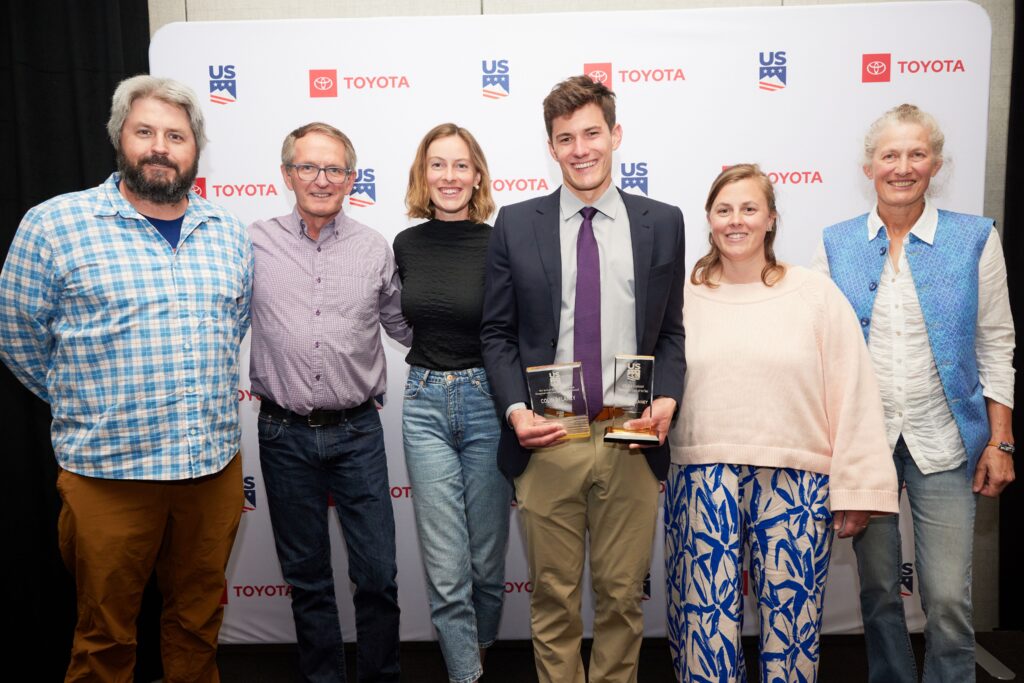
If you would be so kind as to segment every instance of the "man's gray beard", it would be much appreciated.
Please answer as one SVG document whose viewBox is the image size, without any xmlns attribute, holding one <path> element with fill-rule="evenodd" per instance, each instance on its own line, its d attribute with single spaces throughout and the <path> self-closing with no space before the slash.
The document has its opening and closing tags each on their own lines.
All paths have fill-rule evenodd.
<svg viewBox="0 0 1024 683">
<path fill-rule="evenodd" d="M 161 178 L 153 180 L 148 179 L 145 175 L 144 164 L 161 159 L 157 157 L 145 157 L 133 166 L 127 159 L 123 152 L 119 150 L 117 154 L 117 165 L 119 173 L 127 188 L 139 198 L 157 204 L 176 204 L 186 198 L 193 185 L 198 173 L 198 154 L 190 170 L 183 174 L 179 172 L 176 180 L 165 180 Z M 169 164 L 168 168 L 179 169 Z"/>
</svg>

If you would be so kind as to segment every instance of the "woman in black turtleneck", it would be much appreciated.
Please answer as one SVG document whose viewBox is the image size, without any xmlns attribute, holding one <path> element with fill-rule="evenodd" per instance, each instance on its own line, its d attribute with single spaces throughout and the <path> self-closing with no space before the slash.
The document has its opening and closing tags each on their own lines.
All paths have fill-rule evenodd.
<svg viewBox="0 0 1024 683">
<path fill-rule="evenodd" d="M 415 332 L 407 361 L 411 365 L 403 405 L 403 440 L 419 537 L 426 571 L 432 618 L 452 683 L 469 683 L 481 677 L 484 650 L 496 639 L 504 594 L 504 562 L 508 535 L 511 486 L 495 466 L 499 426 L 483 364 L 479 334 L 483 297 L 485 258 L 491 226 L 485 223 L 494 208 L 485 156 L 469 131 L 449 123 L 434 127 L 420 143 L 411 169 L 406 201 L 409 217 L 430 219 L 399 234 L 393 243 L 402 283 L 402 311 Z"/>
</svg>

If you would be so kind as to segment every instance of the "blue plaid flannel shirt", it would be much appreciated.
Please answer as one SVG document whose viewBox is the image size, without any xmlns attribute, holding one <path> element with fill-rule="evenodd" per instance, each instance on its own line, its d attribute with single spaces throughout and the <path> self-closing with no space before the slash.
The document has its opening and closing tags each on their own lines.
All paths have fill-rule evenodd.
<svg viewBox="0 0 1024 683">
<path fill-rule="evenodd" d="M 172 251 L 163 236 L 118 192 L 116 172 L 99 187 L 56 197 L 30 209 L 20 224 L 0 276 L 0 358 L 27 387 L 52 407 L 52 442 L 60 467 L 82 475 L 107 479 L 180 480 L 218 473 L 238 451 L 240 438 L 237 391 L 239 346 L 248 329 L 254 254 L 246 228 L 236 217 L 192 193 L 184 216 L 178 248 Z"/>
</svg>

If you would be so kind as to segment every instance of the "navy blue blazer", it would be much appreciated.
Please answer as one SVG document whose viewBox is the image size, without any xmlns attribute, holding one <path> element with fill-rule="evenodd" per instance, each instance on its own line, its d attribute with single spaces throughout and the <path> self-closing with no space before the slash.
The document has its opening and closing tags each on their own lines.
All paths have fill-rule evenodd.
<svg viewBox="0 0 1024 683">
<path fill-rule="evenodd" d="M 561 301 L 561 275 L 559 189 L 552 194 L 507 206 L 499 211 L 488 247 L 481 335 L 484 361 L 502 428 L 498 454 L 498 468 L 511 479 L 525 470 L 532 451 L 523 448 L 505 419 L 505 410 L 514 403 L 530 404 L 524 368 L 553 363 L 558 339 Z M 684 222 L 680 208 L 619 190 L 629 218 L 634 266 L 637 354 L 656 356 L 654 394 L 681 401 L 685 368 L 682 308 L 685 276 L 684 251 Z M 643 449 L 650 468 L 659 480 L 666 477 L 670 458 L 668 441 L 662 446 Z"/>
</svg>

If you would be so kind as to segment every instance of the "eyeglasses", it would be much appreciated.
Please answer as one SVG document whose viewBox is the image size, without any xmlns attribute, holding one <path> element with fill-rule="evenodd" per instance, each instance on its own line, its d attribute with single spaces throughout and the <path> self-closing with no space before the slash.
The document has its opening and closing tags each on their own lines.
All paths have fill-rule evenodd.
<svg viewBox="0 0 1024 683">
<path fill-rule="evenodd" d="M 287 164 L 286 167 L 293 169 L 300 180 L 305 181 L 315 181 L 322 171 L 324 173 L 327 180 L 332 183 L 342 183 L 354 171 L 352 169 L 334 166 L 322 167 L 312 164 Z"/>
</svg>

